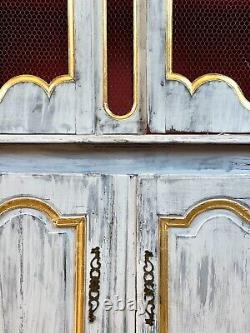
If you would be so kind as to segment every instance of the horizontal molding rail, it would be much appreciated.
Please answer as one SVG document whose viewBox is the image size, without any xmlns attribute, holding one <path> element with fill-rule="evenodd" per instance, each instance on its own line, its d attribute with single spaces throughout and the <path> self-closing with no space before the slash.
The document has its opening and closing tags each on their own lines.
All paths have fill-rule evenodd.
<svg viewBox="0 0 250 333">
<path fill-rule="evenodd" d="M 37 135 L 24 134 L 14 135 L 0 134 L 0 144 L 27 144 L 47 144 L 45 143 L 55 144 L 65 143 L 92 144 L 143 144 L 147 145 L 152 144 L 220 144 L 241 144 L 245 145 L 250 144 L 250 134 L 212 134 L 208 135 L 196 134 L 188 135 L 190 134 L 180 134 L 168 135 L 164 134 L 150 135 L 131 135 L 127 134 L 119 135 L 80 135 L 36 134 Z"/>
</svg>

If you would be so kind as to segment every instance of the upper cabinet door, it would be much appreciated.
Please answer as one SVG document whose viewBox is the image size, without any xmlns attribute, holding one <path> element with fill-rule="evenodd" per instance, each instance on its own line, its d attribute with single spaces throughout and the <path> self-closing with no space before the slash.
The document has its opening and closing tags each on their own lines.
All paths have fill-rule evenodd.
<svg viewBox="0 0 250 333">
<path fill-rule="evenodd" d="M 0 4 L 0 28 L 1 32 L 0 47 L 0 133 L 24 134 L 37 133 L 73 134 L 134 133 L 144 132 L 146 127 L 145 121 L 146 108 L 142 101 L 146 99 L 145 87 L 146 83 L 146 46 L 146 1 L 132 0 L 121 1 L 115 0 L 37 0 L 33 1 L 23 0 L 7 0 Z"/>
<path fill-rule="evenodd" d="M 93 13 L 91 1 L 86 0 L 37 0 L 33 1 L 23 0 L 8 0 L 0 3 L 0 28 L 1 32 L 0 47 L 0 133 L 59 133 L 68 134 L 93 132 L 94 120 L 93 104 L 94 98 L 94 91 L 92 81 L 93 66 L 91 45 L 92 33 L 92 18 Z"/>
<path fill-rule="evenodd" d="M 205 132 L 218 133 L 222 132 L 235 133 L 250 133 L 250 51 L 249 47 L 250 25 L 250 5 L 248 0 L 197 0 L 193 1 L 181 0 L 157 0 L 149 2 L 148 11 L 148 72 L 150 127 L 151 133 L 184 132 Z"/>
<path fill-rule="evenodd" d="M 95 78 L 96 108 L 97 115 L 96 128 L 98 134 L 137 133 L 144 133 L 146 128 L 146 60 L 146 1 L 136 0 L 99 0 L 95 2 L 95 38 L 94 42 L 95 48 L 94 56 L 96 73 Z"/>
</svg>

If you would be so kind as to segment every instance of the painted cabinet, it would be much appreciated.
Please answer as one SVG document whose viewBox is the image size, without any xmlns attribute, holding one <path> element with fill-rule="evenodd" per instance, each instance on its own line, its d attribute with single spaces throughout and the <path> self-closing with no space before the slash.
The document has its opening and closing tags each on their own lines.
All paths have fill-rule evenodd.
<svg viewBox="0 0 250 333">
<path fill-rule="evenodd" d="M 0 333 L 137 333 L 248 333 L 250 329 L 249 310 L 249 294 L 250 204 L 249 187 L 250 143 L 249 26 L 250 6 L 248 0 L 122 0 L 5 0 L 0 6 Z"/>
<path fill-rule="evenodd" d="M 1 72 L 0 81 L 0 133 L 19 134 L 62 134 L 66 135 L 115 134 L 232 133 L 249 133 L 250 120 L 249 113 L 250 106 L 249 77 L 249 4 L 247 0 L 227 2 L 223 0 L 197 1 L 190 6 L 186 0 L 127 0 L 122 3 L 116 0 L 62 0 L 30 3 L 26 0 L 18 1 L 8 1 L 3 3 L 0 8 L 4 18 L 1 22 L 2 37 L 0 47 Z"/>
<path fill-rule="evenodd" d="M 250 205 L 248 190 L 250 157 L 248 147 L 231 148 L 207 146 L 200 152 L 199 147 L 151 146 L 130 147 L 126 146 L 106 146 L 104 151 L 98 147 L 33 145 L 23 146 L 8 145 L 1 148 L 0 205 L 0 287 L 1 298 L 0 314 L 1 332 L 31 332 L 35 326 L 37 332 L 52 331 L 81 332 L 187 332 L 247 332 L 249 325 L 248 314 L 249 266 L 248 268 Z"/>
</svg>

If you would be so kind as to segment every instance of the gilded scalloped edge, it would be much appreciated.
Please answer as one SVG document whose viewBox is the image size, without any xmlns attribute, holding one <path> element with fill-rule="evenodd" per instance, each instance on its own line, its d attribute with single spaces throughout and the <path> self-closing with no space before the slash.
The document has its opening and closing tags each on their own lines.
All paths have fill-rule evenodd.
<svg viewBox="0 0 250 333">
<path fill-rule="evenodd" d="M 138 0 L 133 0 L 134 6 L 133 12 L 134 18 L 134 30 L 133 49 L 134 53 L 133 60 L 133 72 L 134 80 L 133 89 L 134 101 L 133 105 L 131 109 L 127 114 L 120 116 L 114 114 L 110 109 L 108 103 L 108 83 L 107 85 L 108 77 L 108 70 L 107 47 L 107 0 L 103 0 L 103 107 L 106 112 L 112 119 L 117 120 L 126 120 L 134 114 L 138 107 L 138 88 L 139 90 L 138 81 L 138 31 L 137 4 Z"/>
<path fill-rule="evenodd" d="M 250 111 L 250 102 L 245 96 L 242 90 L 235 80 L 229 77 L 222 74 L 216 73 L 208 73 L 201 76 L 197 78 L 192 82 L 185 76 L 178 73 L 174 73 L 172 70 L 173 48 L 173 25 L 172 27 L 173 19 L 173 0 L 167 0 L 167 23 L 166 46 L 166 79 L 168 80 L 177 81 L 185 85 L 192 97 L 199 88 L 207 83 L 217 81 L 224 82 L 234 90 L 242 105 Z"/>
<path fill-rule="evenodd" d="M 69 73 L 59 76 L 55 78 L 49 83 L 39 77 L 33 75 L 25 74 L 20 75 L 12 78 L 5 83 L 0 89 L 0 102 L 1 102 L 9 89 L 15 85 L 21 83 L 32 83 L 38 86 L 43 89 L 49 98 L 50 98 L 55 88 L 62 83 L 71 82 L 75 81 L 75 61 L 74 38 L 74 0 L 67 0 L 68 8 L 68 65 Z"/>
<path fill-rule="evenodd" d="M 32 83 L 38 86 L 43 89 L 49 98 L 50 98 L 55 88 L 59 85 L 66 82 L 73 82 L 74 78 L 68 75 L 63 75 L 56 78 L 49 84 L 47 82 L 40 78 L 36 76 L 30 75 L 21 75 L 13 78 L 8 81 L 1 87 L 0 92 L 0 102 L 1 102 L 9 89 L 15 85 L 21 83 Z"/>
<path fill-rule="evenodd" d="M 200 203 L 195 206 L 184 215 L 186 216 L 178 216 L 162 217 L 160 222 L 168 227 L 189 227 L 197 216 L 205 212 L 216 209 L 224 209 L 232 212 L 236 214 L 242 218 L 246 223 L 250 224 L 250 209 L 242 204 L 236 201 L 229 199 L 211 199 Z"/>
</svg>

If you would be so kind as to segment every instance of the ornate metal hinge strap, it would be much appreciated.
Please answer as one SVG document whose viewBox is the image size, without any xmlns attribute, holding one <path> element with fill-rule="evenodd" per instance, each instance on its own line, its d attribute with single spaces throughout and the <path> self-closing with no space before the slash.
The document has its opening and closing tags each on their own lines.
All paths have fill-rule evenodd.
<svg viewBox="0 0 250 333">
<path fill-rule="evenodd" d="M 153 326 L 155 321 L 155 294 L 154 273 L 154 266 L 150 259 L 153 258 L 153 253 L 149 251 L 145 251 L 145 255 L 144 276 L 144 299 L 146 303 L 146 314 L 145 323 L 150 326 Z"/>
<path fill-rule="evenodd" d="M 90 265 L 91 268 L 90 273 L 89 294 L 89 303 L 88 301 L 89 309 L 89 322 L 93 323 L 95 321 L 96 317 L 94 314 L 96 310 L 97 310 L 99 306 L 100 286 L 101 265 L 100 256 L 100 249 L 101 248 L 97 247 L 93 249 L 92 248 L 91 254 L 94 254 L 94 258 L 91 260 Z"/>
</svg>

